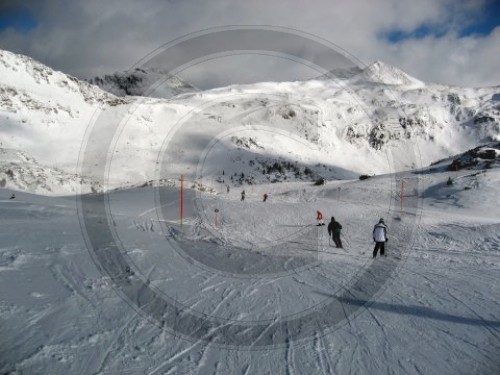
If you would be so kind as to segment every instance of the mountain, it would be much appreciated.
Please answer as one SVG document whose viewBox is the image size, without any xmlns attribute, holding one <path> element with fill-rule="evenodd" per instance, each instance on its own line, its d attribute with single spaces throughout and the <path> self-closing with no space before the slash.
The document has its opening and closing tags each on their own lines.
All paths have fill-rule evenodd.
<svg viewBox="0 0 500 375">
<path fill-rule="evenodd" d="M 213 181 L 225 177 L 224 183 L 235 186 L 273 182 L 314 181 L 321 179 L 352 179 L 362 174 L 371 175 L 414 169 L 492 141 L 500 141 L 500 88 L 464 88 L 424 83 L 391 66 L 377 62 L 365 69 L 347 74 L 341 82 L 319 79 L 301 82 L 269 82 L 245 85 L 236 85 L 164 99 L 113 95 L 96 86 L 52 69 L 27 57 L 0 51 L 0 147 L 28 155 L 34 168 L 47 175 L 46 181 L 54 181 L 49 174 L 62 172 L 72 176 L 77 174 L 80 151 L 86 143 L 86 132 L 100 116 L 109 116 L 110 124 L 121 116 L 127 117 L 110 150 L 108 184 L 104 189 L 143 184 L 154 179 L 174 179 L 183 173 L 202 186 L 216 186 Z M 158 72 L 135 71 L 133 75 L 113 75 L 106 83 L 119 85 L 118 94 L 139 94 L 148 83 L 156 80 Z M 191 87 L 170 77 L 166 87 L 189 91 Z M 21 185 L 5 176 L 7 186 L 31 190 L 33 185 Z M 172 165 L 159 176 L 157 167 L 162 160 Z M 12 161 L 0 160 L 0 170 L 12 169 Z M 55 184 L 51 194 L 66 194 L 68 190 Z M 94 179 L 91 170 L 83 179 Z M 25 170 L 31 162 L 23 162 Z M 91 182 L 83 190 L 89 192 Z M 170 141 L 165 149 L 165 139 Z"/>
<path fill-rule="evenodd" d="M 363 84 L 370 82 L 378 84 L 395 85 L 414 85 L 416 86 L 423 85 L 423 82 L 411 76 L 399 69 L 393 66 L 380 61 L 376 61 L 364 68 L 356 66 L 336 69 L 329 72 L 316 78 L 317 79 L 329 80 L 333 78 L 343 80 L 350 80 L 350 85 L 358 81 Z"/>
<path fill-rule="evenodd" d="M 376 83 L 383 83 L 387 85 L 394 85 L 417 86 L 422 86 L 425 84 L 423 82 L 411 76 L 399 69 L 395 67 L 380 61 L 376 61 L 361 71 L 361 76 L 362 80 L 375 82 Z"/>
<path fill-rule="evenodd" d="M 75 177 L 77 173 L 78 154 L 85 132 L 94 112 L 100 107 L 122 105 L 127 102 L 125 98 L 119 98 L 75 77 L 54 70 L 26 56 L 18 55 L 5 51 L 0 51 L 0 147 L 2 151 L 0 158 L 0 173 L 6 180 L 7 187 L 25 189 L 32 192 L 42 191 L 54 194 L 65 194 L 76 191 L 75 185 L 76 181 L 87 181 L 84 176 Z M 83 182 L 83 192 L 90 191 L 91 182 Z M 14 172 L 14 176 L 4 175 L 9 170 Z M 61 179 L 67 180 L 68 184 L 58 184 Z M 40 190 L 36 186 L 35 181 L 40 181 Z M 17 173 L 18 166 L 21 170 Z"/>
<path fill-rule="evenodd" d="M 169 98 L 184 93 L 194 92 L 198 90 L 177 76 L 164 72 L 152 69 L 148 71 L 138 68 L 131 71 L 119 72 L 89 79 L 88 82 L 99 87 L 103 90 L 111 93 L 117 96 L 143 96 L 159 98 Z"/>
</svg>

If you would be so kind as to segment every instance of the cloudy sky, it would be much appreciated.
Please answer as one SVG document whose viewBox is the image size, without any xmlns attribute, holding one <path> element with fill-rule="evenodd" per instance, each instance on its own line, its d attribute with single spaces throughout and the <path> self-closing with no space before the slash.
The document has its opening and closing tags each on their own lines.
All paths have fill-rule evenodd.
<svg viewBox="0 0 500 375">
<path fill-rule="evenodd" d="M 266 25 L 286 27 L 313 34 L 339 46 L 366 64 L 379 60 L 396 66 L 422 80 L 462 86 L 483 86 L 500 85 L 500 0 L 494 0 L 285 0 L 254 0 L 250 1 L 220 0 L 35 0 L 1 0 L 0 5 L 0 48 L 28 55 L 56 69 L 84 78 L 127 69 L 156 48 L 180 36 L 206 28 L 229 25 Z M 283 70 L 283 62 L 248 55 L 244 66 L 273 71 L 272 76 L 281 79 L 280 71 L 293 71 L 292 65 Z M 192 72 L 193 77 L 214 67 L 218 64 L 212 61 Z M 206 86 L 221 85 L 220 79 L 212 78 Z M 255 74 L 253 80 L 269 76 Z M 232 79 L 237 82 L 237 74 Z"/>
</svg>

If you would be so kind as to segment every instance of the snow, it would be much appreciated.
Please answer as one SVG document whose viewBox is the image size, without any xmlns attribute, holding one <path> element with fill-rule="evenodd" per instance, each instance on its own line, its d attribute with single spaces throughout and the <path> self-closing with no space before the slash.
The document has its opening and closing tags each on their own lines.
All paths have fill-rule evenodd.
<svg viewBox="0 0 500 375">
<path fill-rule="evenodd" d="M 56 374 L 262 374 L 269 373 L 312 374 L 321 373 L 490 374 L 499 373 L 500 329 L 500 246 L 498 145 L 490 142 L 499 136 L 497 103 L 493 99 L 499 88 L 467 89 L 426 84 L 380 62 L 338 84 L 325 80 L 241 85 L 181 95 L 170 100 L 132 97 L 119 98 L 23 57 L 1 52 L 0 180 L 5 186 L 0 189 L 0 336 L 0 372 Z M 345 250 L 331 246 L 325 227 L 314 226 L 317 209 L 341 222 Z M 388 225 L 387 257 L 372 258 L 372 228 L 382 216 Z M 180 221 L 180 174 L 184 174 L 185 217 Z M 354 101 L 353 96 L 374 106 L 369 108 Z M 319 177 L 327 178 L 326 185 L 314 185 Z M 463 163 L 456 171 L 451 167 L 457 160 Z M 96 155 L 105 155 L 105 167 Z M 244 188 L 247 198 L 239 200 Z M 87 154 L 78 153 L 82 144 Z"/>
<path fill-rule="evenodd" d="M 382 82 L 388 85 L 405 85 L 413 88 L 416 87 L 420 87 L 424 86 L 424 83 L 410 76 L 404 72 L 388 64 L 386 64 L 380 61 L 376 61 L 365 69 L 361 74 L 361 76 L 364 80 L 368 80 L 372 81 L 376 83 Z"/>
<path fill-rule="evenodd" d="M 361 305 L 358 312 L 329 330 L 315 332 L 311 337 L 289 345 L 260 348 L 230 348 L 181 337 L 163 329 L 121 297 L 109 276 L 99 272 L 81 234 L 75 198 L 53 198 L 16 192 L 16 200 L 7 200 L 11 192 L 3 189 L 0 197 L 2 228 L 1 267 L 3 336 L 10 345 L 2 347 L 1 371 L 19 373 L 246 373 L 265 373 L 271 368 L 298 373 L 398 373 L 494 373 L 498 371 L 499 329 L 499 226 L 497 212 L 485 212 L 486 205 L 498 205 L 499 169 L 493 169 L 474 177 L 479 181 L 475 189 L 462 190 L 470 172 L 461 172 L 456 184 L 449 188 L 444 183 L 450 172 L 426 173 L 424 177 L 424 206 L 409 251 L 401 252 L 396 246 L 398 233 L 393 220 L 414 225 L 414 207 L 401 212 L 388 210 L 387 204 L 396 199 L 391 190 L 391 174 L 362 181 L 354 180 L 318 187 L 307 183 L 273 184 L 247 188 L 247 200 L 239 202 L 239 189 L 215 194 L 186 191 L 186 216 L 182 229 L 178 222 L 178 190 L 173 187 L 165 190 L 167 204 L 163 222 L 157 222 L 154 188 L 136 188 L 109 193 L 110 216 L 127 258 L 136 273 L 146 278 L 152 287 L 195 313 L 243 322 L 272 321 L 299 313 L 337 297 L 362 272 L 375 262 L 383 267 L 394 257 L 403 257 L 392 277 L 372 300 L 344 299 L 343 305 Z M 325 227 L 313 227 L 316 207 L 343 223 L 344 250 L 329 246 Z M 388 258 L 371 259 L 371 229 L 381 215 L 389 222 Z M 261 191 L 271 191 L 269 201 L 262 202 Z M 214 206 L 219 208 L 218 223 L 214 222 Z M 398 175 L 410 181 L 414 174 Z"/>
</svg>

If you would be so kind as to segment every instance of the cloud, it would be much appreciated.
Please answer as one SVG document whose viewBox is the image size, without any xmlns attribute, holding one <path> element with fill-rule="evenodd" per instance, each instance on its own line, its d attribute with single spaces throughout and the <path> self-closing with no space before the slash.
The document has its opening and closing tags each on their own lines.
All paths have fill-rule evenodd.
<svg viewBox="0 0 500 375">
<path fill-rule="evenodd" d="M 492 86 L 500 84 L 500 73 L 495 56 L 500 56 L 500 27 L 496 27 L 489 35 L 483 37 L 477 36 L 459 37 L 455 34 L 449 34 L 441 38 L 429 37 L 418 40 L 407 40 L 392 46 L 384 46 L 384 53 L 385 60 L 395 65 L 404 66 L 404 70 L 410 74 L 432 82 L 463 86 Z"/>
<path fill-rule="evenodd" d="M 25 9 L 35 17 L 37 26 L 27 33 L 10 28 L 0 31 L 0 48 L 31 56 L 54 68 L 82 77 L 87 77 L 127 69 L 159 46 L 185 34 L 210 27 L 229 25 L 271 25 L 289 27 L 317 35 L 343 48 L 367 63 L 377 60 L 386 61 L 423 80 L 459 85 L 473 86 L 500 85 L 500 72 L 495 67 L 499 43 L 499 28 L 483 35 L 463 35 L 459 32 L 481 17 L 488 8 L 488 0 L 381 0 L 377 1 L 317 0 L 311 5 L 301 0 L 278 1 L 272 0 L 239 1 L 227 0 L 194 1 L 190 0 L 108 0 L 65 1 L 61 0 L 18 1 L 4 0 L 0 8 L 1 13 L 6 9 Z M 206 77 L 205 86 L 236 83 L 239 75 L 235 73 L 224 79 L 220 77 L 221 66 L 230 67 L 240 66 L 246 69 L 262 69 L 262 74 L 253 71 L 253 78 L 248 75 L 248 80 L 267 79 L 274 76 L 286 80 L 285 71 L 289 71 L 289 78 L 301 78 L 300 69 L 282 65 L 275 57 L 266 62 L 255 58 L 242 58 L 239 62 L 227 60 L 219 65 L 212 63 L 190 70 L 193 77 Z M 392 32 L 402 32 L 406 37 L 392 42 L 386 35 Z M 415 31 L 424 26 L 431 31 L 415 37 Z M 305 68 L 304 76 L 310 75 Z"/>
</svg>

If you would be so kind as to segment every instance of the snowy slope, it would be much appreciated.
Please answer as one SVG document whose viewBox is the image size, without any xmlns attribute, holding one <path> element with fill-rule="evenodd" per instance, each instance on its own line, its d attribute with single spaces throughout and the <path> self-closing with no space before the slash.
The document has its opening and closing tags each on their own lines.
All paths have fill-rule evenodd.
<svg viewBox="0 0 500 375">
<path fill-rule="evenodd" d="M 0 187 L 5 188 L 23 191 L 29 191 L 37 194 L 46 195 L 74 195 L 82 192 L 98 191 L 102 191 L 102 186 L 95 182 L 89 179 L 76 174 L 71 174 L 58 169 L 54 167 L 48 167 L 41 165 L 33 158 L 25 152 L 0 148 L 1 169 L 0 170 Z"/>
<path fill-rule="evenodd" d="M 383 83 L 387 85 L 405 86 L 406 90 L 410 87 L 424 87 L 425 85 L 422 81 L 418 80 L 395 67 L 380 61 L 376 61 L 365 69 L 360 72 L 361 73 L 354 78 L 362 82 L 370 81 L 376 83 Z"/>
<path fill-rule="evenodd" d="M 0 138 L 1 148 L 29 155 L 29 159 L 24 160 L 24 167 L 29 168 L 28 163 L 32 160 L 38 160 L 32 167 L 36 169 L 41 165 L 45 167 L 45 171 L 40 171 L 49 185 L 51 180 L 58 180 L 57 176 L 51 176 L 50 169 L 56 169 L 73 175 L 77 173 L 78 152 L 87 126 L 99 105 L 114 105 L 125 102 L 97 88 L 75 78 L 53 70 L 27 57 L 13 54 L 6 51 L 0 51 Z M 54 194 L 63 193 L 65 189 L 60 190 L 57 183 L 52 188 Z M 3 173 L 9 167 L 5 165 L 8 160 L 0 157 Z M 29 191 L 37 191 L 33 186 L 29 185 Z"/>
<path fill-rule="evenodd" d="M 417 176 L 424 181 L 424 205 L 419 225 L 413 228 L 415 240 L 410 252 L 402 252 L 398 247 L 399 228 L 414 224 L 414 211 L 411 207 L 387 217 L 388 202 L 397 200 L 391 185 L 392 175 L 379 176 L 363 181 L 341 181 L 321 188 L 298 182 L 260 187 L 273 190 L 268 203 L 261 202 L 261 191 L 248 189 L 246 202 L 239 202 L 239 191 L 215 195 L 206 193 L 198 199 L 188 190 L 184 227 L 175 224 L 178 213 L 178 190 L 164 191 L 168 205 L 166 223 L 156 221 L 154 193 L 152 188 L 117 191 L 107 196 L 116 232 L 134 275 L 142 275 L 161 295 L 198 314 L 251 325 L 263 321 L 271 332 L 275 323 L 341 297 L 345 310 L 358 305 L 360 310 L 329 330 L 317 330 L 305 340 L 271 347 L 227 347 L 197 339 L 198 325 L 186 326 L 192 337 L 169 331 L 149 316 L 143 290 L 130 300 L 118 293 L 110 275 L 98 271 L 81 235 L 74 200 L 17 193 L 16 201 L 8 200 L 11 191 L 0 191 L 1 232 L 0 264 L 2 336 L 10 345 L 0 347 L 0 370 L 7 373 L 89 373 L 264 374 L 272 372 L 307 374 L 385 373 L 426 374 L 493 374 L 499 371 L 498 355 L 500 348 L 499 228 L 497 215 L 486 207 L 498 204 L 499 168 L 474 177 L 459 174 L 460 180 L 477 179 L 478 185 L 469 191 L 459 184 L 449 187 L 445 182 L 450 172 L 423 171 L 424 174 L 404 173 L 397 175 L 409 181 Z M 400 256 L 403 260 L 383 290 L 369 301 L 340 295 L 358 275 L 373 264 L 381 272 Z M 343 226 L 344 250 L 331 247 L 324 227 L 313 227 L 315 209 L 322 207 L 327 215 L 334 214 Z M 382 214 L 390 224 L 386 258 L 371 259 L 371 227 Z M 220 208 L 218 222 L 214 220 L 214 207 Z M 184 313 L 175 318 L 182 328 Z M 287 247 L 276 245 L 283 239 Z M 142 303 L 143 311 L 133 307 Z"/>
</svg>

